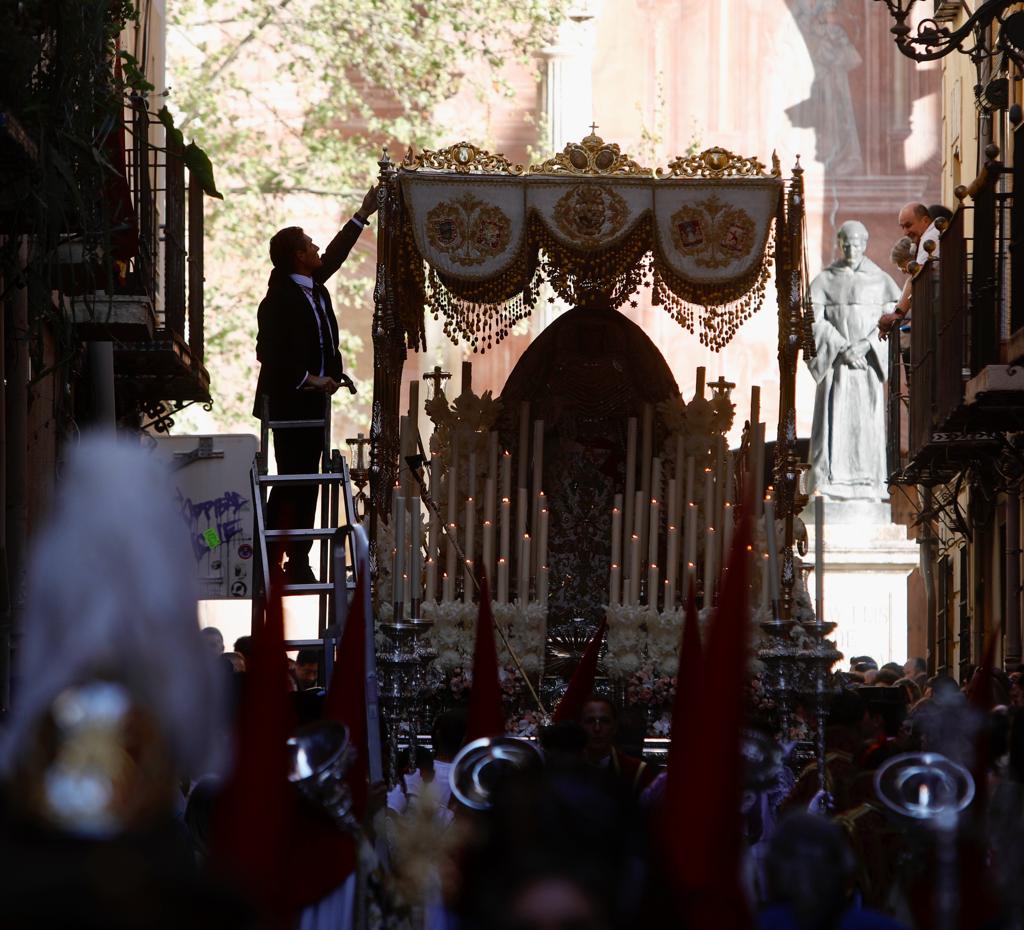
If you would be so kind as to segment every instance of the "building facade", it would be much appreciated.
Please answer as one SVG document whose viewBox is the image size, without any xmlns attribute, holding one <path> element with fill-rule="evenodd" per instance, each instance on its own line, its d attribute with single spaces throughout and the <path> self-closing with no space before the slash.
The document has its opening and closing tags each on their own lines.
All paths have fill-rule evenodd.
<svg viewBox="0 0 1024 930">
<path fill-rule="evenodd" d="M 999 21 L 980 24 L 981 47 L 995 50 L 976 61 L 957 49 L 942 58 L 942 200 L 955 210 L 941 235 L 938 254 L 915 270 L 910 324 L 901 341 L 890 339 L 889 456 L 894 495 L 908 503 L 905 519 L 920 544 L 920 572 L 912 581 L 922 608 L 909 633 L 912 653 L 927 656 L 930 671 L 965 679 L 981 659 L 987 640 L 993 638 L 996 660 L 1009 670 L 1021 664 L 1020 483 L 1024 470 L 1020 441 L 1024 412 L 1024 262 L 1013 258 L 1024 233 L 1024 211 L 1015 198 L 1015 178 L 1024 166 L 1020 58 L 1001 44 Z M 968 23 L 962 5 L 935 3 L 940 22 L 953 33 Z"/>
</svg>

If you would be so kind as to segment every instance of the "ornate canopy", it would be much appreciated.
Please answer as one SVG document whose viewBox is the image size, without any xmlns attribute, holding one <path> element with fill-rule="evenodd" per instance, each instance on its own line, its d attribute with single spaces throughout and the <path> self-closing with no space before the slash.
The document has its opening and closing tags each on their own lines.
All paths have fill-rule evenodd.
<svg viewBox="0 0 1024 930">
<path fill-rule="evenodd" d="M 593 133 L 542 164 L 523 167 L 464 142 L 440 150 L 408 155 L 395 173 L 396 201 L 387 225 L 392 244 L 393 283 L 409 347 L 424 345 L 421 307 L 444 319 L 446 334 L 482 352 L 504 337 L 515 321 L 529 314 L 544 284 L 569 305 L 623 306 L 643 284 L 651 287 L 654 301 L 716 351 L 728 343 L 740 324 L 760 307 L 773 253 L 773 222 L 780 208 L 783 184 L 777 161 L 770 172 L 756 159 L 741 158 L 717 147 L 672 162 L 665 168 L 647 169 Z"/>
</svg>

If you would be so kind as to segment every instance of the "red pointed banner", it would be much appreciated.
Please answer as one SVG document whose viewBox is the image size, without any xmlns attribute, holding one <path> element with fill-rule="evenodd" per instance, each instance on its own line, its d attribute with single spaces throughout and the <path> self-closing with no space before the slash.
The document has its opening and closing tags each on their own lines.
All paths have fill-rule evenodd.
<svg viewBox="0 0 1024 930">
<path fill-rule="evenodd" d="M 481 573 L 480 600 L 473 663 L 473 675 L 466 731 L 466 743 L 479 738 L 505 735 L 505 716 L 502 702 L 493 617 L 488 582 L 486 573 Z"/>
<path fill-rule="evenodd" d="M 364 607 L 363 574 L 359 571 L 356 585 L 324 705 L 323 719 L 346 724 L 356 757 L 346 777 L 352 794 L 354 814 L 360 821 L 365 813 L 368 783 L 368 752 L 366 698 L 366 622 Z M 308 806 L 299 803 L 285 874 L 289 901 L 293 909 L 308 906 L 323 898 L 344 881 L 356 866 L 356 847 L 351 837 L 323 816 L 309 811 Z"/>
<path fill-rule="evenodd" d="M 283 610 L 279 592 L 271 589 L 264 626 L 255 635 L 238 722 L 234 769 L 218 802 L 211 853 L 213 865 L 232 877 L 257 904 L 276 909 L 280 858 L 290 826 L 292 802 L 292 788 L 288 785 L 286 743 L 292 726 L 291 711 L 287 698 L 288 675 L 284 642 Z"/>
<path fill-rule="evenodd" d="M 735 930 L 749 926 L 751 918 L 741 891 L 740 876 L 741 854 L 739 807 L 741 784 L 741 732 L 749 646 L 748 588 L 752 507 L 747 503 L 736 529 L 726 570 L 719 585 L 721 596 L 710 627 L 703 670 L 698 678 L 700 687 L 699 712 L 696 716 L 692 697 L 682 711 L 695 746 L 700 747 L 701 761 L 676 759 L 676 768 L 683 768 L 673 795 L 678 806 L 668 827 L 684 836 L 674 878 L 686 904 L 689 926 L 697 930 Z"/>
<path fill-rule="evenodd" d="M 569 682 L 565 692 L 553 712 L 552 719 L 554 723 L 579 719 L 583 705 L 593 692 L 600 652 L 607 624 L 607 620 L 603 619 L 587 646 Z"/>
</svg>

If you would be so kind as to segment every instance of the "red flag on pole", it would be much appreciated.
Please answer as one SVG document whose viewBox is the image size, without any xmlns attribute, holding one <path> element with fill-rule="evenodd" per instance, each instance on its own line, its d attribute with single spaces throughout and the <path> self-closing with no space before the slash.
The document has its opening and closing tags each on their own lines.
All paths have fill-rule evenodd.
<svg viewBox="0 0 1024 930">
<path fill-rule="evenodd" d="M 603 618 L 600 624 L 588 644 L 572 676 L 564 693 L 554 711 L 552 717 L 554 723 L 579 719 L 583 705 L 593 693 L 599 656 L 607 623 Z"/>
<path fill-rule="evenodd" d="M 348 728 L 350 741 L 357 755 L 346 777 L 353 797 L 353 813 L 357 820 L 362 820 L 366 809 L 368 781 L 368 752 L 366 698 L 366 618 L 364 610 L 364 578 L 362 572 L 357 572 L 357 581 L 324 705 L 323 719 L 342 723 Z M 289 902 L 294 910 L 310 905 L 323 898 L 343 882 L 356 868 L 356 848 L 352 837 L 324 816 L 299 801 L 289 855 L 285 864 Z"/>
<path fill-rule="evenodd" d="M 712 619 L 700 686 L 700 704 L 691 728 L 701 764 L 683 764 L 681 776 L 673 794 L 680 806 L 668 828 L 685 833 L 675 874 L 677 889 L 683 893 L 689 918 L 687 923 L 696 930 L 735 930 L 749 926 L 751 918 L 740 885 L 741 850 L 739 804 L 741 785 L 741 732 L 749 646 L 748 587 L 752 507 L 746 504 L 734 536 L 728 563 L 719 585 L 721 599 Z M 691 703 L 684 720 L 695 712 Z"/>
<path fill-rule="evenodd" d="M 466 732 L 466 743 L 479 738 L 505 735 L 505 716 L 502 702 L 493 617 L 488 583 L 486 573 L 481 571 L 479 609 L 473 661 L 473 676 Z"/>
<path fill-rule="evenodd" d="M 284 847 L 290 825 L 292 803 L 291 788 L 287 780 L 286 742 L 292 726 L 292 714 L 288 702 L 288 674 L 284 642 L 283 609 L 279 592 L 272 586 L 263 627 L 255 633 L 238 723 L 234 769 L 217 804 L 211 853 L 214 866 L 227 873 L 259 904 L 277 909 L 281 851 Z"/>
</svg>

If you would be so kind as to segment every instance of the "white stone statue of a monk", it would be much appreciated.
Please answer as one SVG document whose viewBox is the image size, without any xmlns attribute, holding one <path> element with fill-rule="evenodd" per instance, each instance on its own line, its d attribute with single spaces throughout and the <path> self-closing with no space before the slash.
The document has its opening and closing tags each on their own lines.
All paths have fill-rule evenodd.
<svg viewBox="0 0 1024 930">
<path fill-rule="evenodd" d="M 836 235 L 843 256 L 812 279 L 810 290 L 814 314 L 813 330 L 817 353 L 807 364 L 817 383 L 812 431 L 810 488 L 834 500 L 864 499 L 878 501 L 887 498 L 884 383 L 887 369 L 886 354 L 877 334 L 878 317 L 891 309 L 901 292 L 892 278 L 864 254 L 868 241 L 868 230 L 859 221 L 846 221 Z"/>
</svg>

